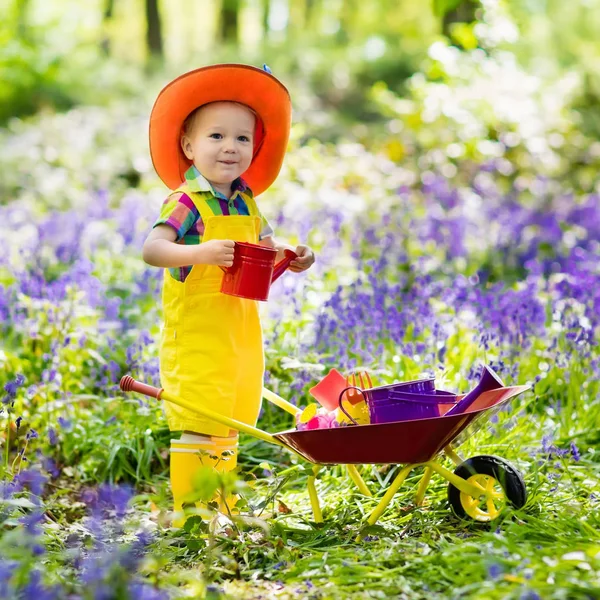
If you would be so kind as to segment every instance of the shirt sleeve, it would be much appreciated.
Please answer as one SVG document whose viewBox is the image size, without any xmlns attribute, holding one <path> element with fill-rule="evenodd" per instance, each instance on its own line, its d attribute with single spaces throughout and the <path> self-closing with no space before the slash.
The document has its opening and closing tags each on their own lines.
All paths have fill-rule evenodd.
<svg viewBox="0 0 600 600">
<path fill-rule="evenodd" d="M 268 220 L 266 218 L 262 213 L 259 213 L 261 221 L 261 228 L 259 236 L 259 240 L 261 240 L 274 235 L 274 231 Z"/>
<path fill-rule="evenodd" d="M 175 231 L 177 236 L 176 241 L 181 240 L 184 236 L 198 220 L 199 216 L 197 209 L 191 199 L 184 193 L 170 195 L 165 201 L 162 206 L 160 215 L 154 224 L 153 228 L 161 224 L 165 224 L 171 226 Z"/>
</svg>

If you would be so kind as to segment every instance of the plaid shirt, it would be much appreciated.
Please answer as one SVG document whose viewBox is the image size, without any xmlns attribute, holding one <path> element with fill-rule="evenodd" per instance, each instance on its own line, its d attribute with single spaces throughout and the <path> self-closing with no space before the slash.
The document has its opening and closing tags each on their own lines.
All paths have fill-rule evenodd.
<svg viewBox="0 0 600 600">
<path fill-rule="evenodd" d="M 167 198 L 163 204 L 160 215 L 153 227 L 162 224 L 166 224 L 172 227 L 176 232 L 176 242 L 180 244 L 193 245 L 201 243 L 204 232 L 204 222 L 192 200 L 185 194 L 174 194 Z M 202 175 L 193 164 L 185 173 L 185 179 L 190 191 L 202 194 L 204 198 L 215 215 L 250 215 L 246 199 L 253 196 L 251 190 L 241 178 L 236 179 L 232 184 L 232 196 L 228 199 L 222 194 L 214 190 L 210 183 Z M 192 265 L 180 267 L 170 268 L 169 272 L 174 279 L 183 282 L 192 270 Z M 260 213 L 261 224 L 260 240 L 273 235 L 274 231 L 264 216 Z"/>
</svg>

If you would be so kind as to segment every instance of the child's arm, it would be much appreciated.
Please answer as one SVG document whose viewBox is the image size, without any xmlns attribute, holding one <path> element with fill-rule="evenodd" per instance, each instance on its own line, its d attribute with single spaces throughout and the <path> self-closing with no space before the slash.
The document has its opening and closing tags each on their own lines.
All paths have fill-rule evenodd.
<svg viewBox="0 0 600 600">
<path fill-rule="evenodd" d="M 172 268 L 197 264 L 207 264 L 221 266 L 233 266 L 234 244 L 233 240 L 212 240 L 196 245 L 186 245 L 175 243 L 177 232 L 170 225 L 159 224 L 151 231 L 144 243 L 142 254 L 143 259 L 148 265 L 165 268 Z"/>
<path fill-rule="evenodd" d="M 287 249 L 294 251 L 298 256 L 298 258 L 292 261 L 289 268 L 293 272 L 301 272 L 310 268 L 315 261 L 315 256 L 313 251 L 306 245 L 299 245 L 295 248 L 292 246 L 275 240 L 273 236 L 269 236 L 264 238 L 260 241 L 260 245 L 276 249 L 278 252 L 277 259 L 278 261 L 282 259 L 284 250 Z"/>
</svg>

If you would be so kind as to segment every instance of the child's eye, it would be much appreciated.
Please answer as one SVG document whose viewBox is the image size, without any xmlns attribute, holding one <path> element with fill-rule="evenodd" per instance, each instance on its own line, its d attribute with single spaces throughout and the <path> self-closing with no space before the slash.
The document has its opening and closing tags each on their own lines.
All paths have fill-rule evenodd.
<svg viewBox="0 0 600 600">
<path fill-rule="evenodd" d="M 242 135 L 240 136 L 238 136 L 238 140 L 242 142 L 249 142 L 250 140 L 248 136 Z"/>
<path fill-rule="evenodd" d="M 218 133 L 214 133 L 209 136 L 209 137 L 213 139 L 222 139 L 222 134 Z"/>
</svg>

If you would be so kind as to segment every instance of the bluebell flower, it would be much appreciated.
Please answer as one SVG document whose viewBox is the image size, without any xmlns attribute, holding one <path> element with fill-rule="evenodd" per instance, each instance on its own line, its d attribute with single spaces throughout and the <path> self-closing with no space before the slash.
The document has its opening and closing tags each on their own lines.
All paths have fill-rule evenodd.
<svg viewBox="0 0 600 600">
<path fill-rule="evenodd" d="M 129 597 L 133 600 L 169 600 L 169 595 L 165 592 L 147 584 L 136 582 L 131 582 L 128 587 Z"/>
<path fill-rule="evenodd" d="M 20 491 L 25 488 L 28 488 L 33 495 L 40 496 L 43 494 L 44 488 L 48 478 L 39 471 L 32 469 L 24 470 L 17 474 L 14 480 L 16 485 L 16 491 Z"/>
<path fill-rule="evenodd" d="M 41 581 L 41 574 L 38 570 L 34 570 L 29 573 L 29 582 L 22 588 L 21 597 L 24 600 L 61 600 L 64 596 L 62 590 L 60 590 L 59 586 L 45 587 Z"/>
<path fill-rule="evenodd" d="M 58 424 L 63 430 L 68 431 L 72 428 L 72 424 L 71 421 L 60 416 L 59 416 L 57 420 Z"/>
<path fill-rule="evenodd" d="M 49 444 L 52 446 L 56 445 L 57 441 L 58 441 L 56 432 L 54 428 L 49 426 L 48 431 L 48 436 Z"/>
<path fill-rule="evenodd" d="M 532 590 L 526 590 L 519 596 L 519 600 L 542 600 L 541 596 L 536 592 Z"/>
<path fill-rule="evenodd" d="M 27 532 L 28 533 L 33 536 L 37 536 L 41 535 L 42 531 L 39 527 L 39 523 L 44 520 L 44 512 L 38 509 L 28 514 L 23 517 L 21 517 L 20 522 L 24 525 Z"/>
<path fill-rule="evenodd" d="M 10 561 L 0 558 L 0 598 L 9 598 L 12 594 L 10 593 L 11 585 L 10 585 L 13 573 L 19 565 L 17 561 Z"/>
<path fill-rule="evenodd" d="M 496 563 L 492 563 L 488 568 L 487 572 L 490 579 L 497 579 L 503 572 L 503 568 L 500 564 Z"/>
<path fill-rule="evenodd" d="M 58 477 L 60 474 L 60 470 L 57 465 L 55 461 L 50 457 L 43 456 L 41 460 L 43 469 L 48 473 L 54 478 Z"/>
<path fill-rule="evenodd" d="M 579 450 L 574 442 L 571 442 L 570 447 L 571 454 L 574 460 L 577 462 L 580 460 L 581 456 Z"/>
<path fill-rule="evenodd" d="M 15 380 L 7 382 L 4 387 L 5 392 L 12 398 L 14 398 L 19 387 L 21 387 L 25 381 L 24 375 L 18 374 L 15 379 Z"/>
</svg>

